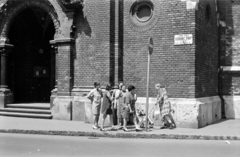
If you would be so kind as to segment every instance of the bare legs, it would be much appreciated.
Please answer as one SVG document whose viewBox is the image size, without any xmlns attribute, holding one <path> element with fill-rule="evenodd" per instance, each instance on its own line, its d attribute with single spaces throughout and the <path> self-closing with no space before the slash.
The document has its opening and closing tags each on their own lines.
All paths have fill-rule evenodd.
<svg viewBox="0 0 240 157">
<path fill-rule="evenodd" d="M 122 125 L 123 118 L 118 118 L 118 126 L 120 130 L 123 126 Z"/>
<path fill-rule="evenodd" d="M 101 128 L 100 129 L 101 131 L 105 131 L 104 128 L 104 126 L 105 120 L 107 116 L 107 114 L 103 114 L 102 119 Z M 114 128 L 113 121 L 113 115 L 109 115 L 110 121 L 110 125 L 112 126 L 111 130 L 117 130 Z"/>
<path fill-rule="evenodd" d="M 136 131 L 140 131 L 142 129 L 140 129 L 135 116 L 134 115 L 133 120 L 135 127 Z M 124 131 L 128 131 L 127 127 L 126 129 L 127 122 L 127 118 L 123 118 L 123 129 Z"/>
<path fill-rule="evenodd" d="M 107 116 L 107 114 L 103 114 L 102 119 L 101 128 L 100 129 L 101 131 L 105 131 L 104 128 L 104 123 Z"/>
<path fill-rule="evenodd" d="M 173 129 L 176 128 L 176 125 L 171 115 L 169 116 L 170 115 L 165 115 L 163 118 L 165 119 L 163 121 L 165 125 L 162 127 L 160 127 L 164 129 L 165 128 Z"/>
<path fill-rule="evenodd" d="M 123 118 L 123 129 L 124 131 L 128 131 L 128 129 L 126 127 L 127 123 L 127 119 L 125 118 Z"/>
<path fill-rule="evenodd" d="M 136 131 L 140 131 L 141 130 L 138 125 L 136 118 L 136 114 L 133 118 L 133 120 L 135 127 Z"/>
<path fill-rule="evenodd" d="M 94 123 L 93 129 L 97 129 L 98 128 L 99 114 L 94 114 L 93 117 L 93 125 Z"/>
</svg>

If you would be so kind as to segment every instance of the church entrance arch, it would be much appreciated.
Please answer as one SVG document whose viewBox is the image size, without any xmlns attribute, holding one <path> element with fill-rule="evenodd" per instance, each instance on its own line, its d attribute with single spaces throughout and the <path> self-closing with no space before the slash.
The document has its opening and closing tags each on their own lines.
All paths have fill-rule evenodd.
<svg viewBox="0 0 240 157">
<path fill-rule="evenodd" d="M 11 23 L 8 34 L 9 41 L 14 47 L 8 57 L 8 83 L 9 89 L 13 92 L 14 98 L 14 103 L 20 103 L 43 102 L 50 102 L 51 89 L 54 89 L 55 83 L 55 55 L 53 50 L 50 45 L 49 41 L 54 39 L 55 31 L 55 27 L 52 19 L 48 13 L 41 8 L 36 6 L 32 6 L 27 8 L 23 10 L 17 15 L 15 17 Z"/>
</svg>

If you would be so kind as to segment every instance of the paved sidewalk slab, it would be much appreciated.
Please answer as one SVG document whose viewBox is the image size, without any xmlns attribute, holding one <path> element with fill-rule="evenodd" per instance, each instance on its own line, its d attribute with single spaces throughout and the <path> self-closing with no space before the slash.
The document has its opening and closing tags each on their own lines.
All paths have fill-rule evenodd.
<svg viewBox="0 0 240 157">
<path fill-rule="evenodd" d="M 0 116 L 0 133 L 11 133 L 34 134 L 56 135 L 73 136 L 88 136 L 92 138 L 104 137 L 119 138 L 140 138 L 163 139 L 190 139 L 213 140 L 240 140 L 240 120 L 222 120 L 217 123 L 199 129 L 177 128 L 172 130 L 155 128 L 151 129 L 147 132 L 146 131 L 136 132 L 133 126 L 129 126 L 129 132 L 124 132 L 123 130 L 113 131 L 108 130 L 108 127 L 106 132 L 102 132 L 98 130 L 92 130 L 92 124 L 87 124 L 83 122 L 75 121 L 48 120 L 46 119 L 21 118 L 15 117 L 8 117 Z"/>
</svg>

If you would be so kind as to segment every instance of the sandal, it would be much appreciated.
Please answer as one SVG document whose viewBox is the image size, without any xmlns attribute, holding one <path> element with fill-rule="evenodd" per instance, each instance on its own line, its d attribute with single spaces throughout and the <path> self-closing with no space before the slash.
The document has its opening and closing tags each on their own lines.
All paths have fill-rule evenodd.
<svg viewBox="0 0 240 157">
<path fill-rule="evenodd" d="M 175 129 L 177 127 L 173 124 L 171 124 L 169 128 L 170 129 Z"/>
<path fill-rule="evenodd" d="M 135 130 L 136 132 L 141 131 L 143 130 L 139 128 L 136 128 Z"/>
<path fill-rule="evenodd" d="M 150 123 L 149 126 L 149 128 L 153 128 L 154 127 L 154 123 Z"/>
<path fill-rule="evenodd" d="M 123 129 L 123 126 L 121 126 L 117 129 L 119 130 Z"/>
<path fill-rule="evenodd" d="M 160 129 L 164 129 L 169 128 L 167 126 L 164 126 L 160 127 Z"/>
<path fill-rule="evenodd" d="M 114 127 L 113 127 L 109 130 L 114 131 L 116 131 L 119 130 Z"/>
<path fill-rule="evenodd" d="M 169 128 L 169 125 L 168 127 L 165 123 L 164 125 L 159 128 L 161 129 L 165 129 Z"/>
<path fill-rule="evenodd" d="M 91 127 L 95 130 L 99 129 L 97 128 L 99 127 L 93 126 Z"/>
<path fill-rule="evenodd" d="M 100 131 L 107 131 L 105 129 L 101 128 L 100 127 Z"/>
<path fill-rule="evenodd" d="M 127 128 L 123 128 L 123 131 L 128 132 L 129 130 Z"/>
</svg>

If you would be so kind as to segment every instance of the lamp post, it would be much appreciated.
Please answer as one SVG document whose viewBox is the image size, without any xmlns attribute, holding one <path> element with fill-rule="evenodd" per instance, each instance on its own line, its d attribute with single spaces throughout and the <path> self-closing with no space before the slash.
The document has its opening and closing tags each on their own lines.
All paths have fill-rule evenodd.
<svg viewBox="0 0 240 157">
<path fill-rule="evenodd" d="M 148 43 L 148 59 L 147 74 L 147 84 L 146 99 L 146 118 L 145 131 L 149 130 L 148 129 L 148 116 L 149 100 L 149 83 L 150 67 L 150 58 L 153 52 L 153 41 L 152 37 L 150 37 Z"/>
</svg>

